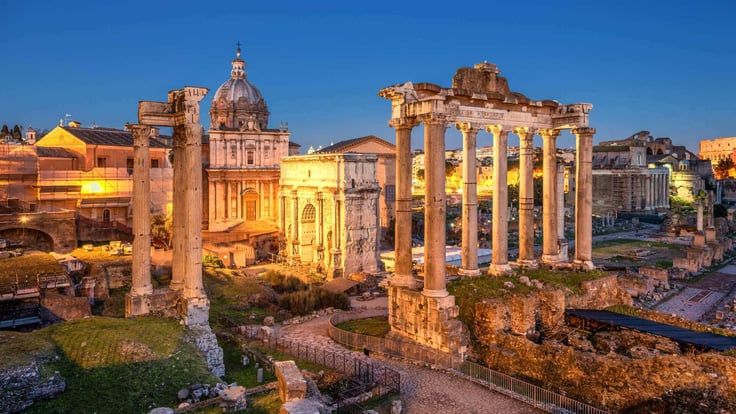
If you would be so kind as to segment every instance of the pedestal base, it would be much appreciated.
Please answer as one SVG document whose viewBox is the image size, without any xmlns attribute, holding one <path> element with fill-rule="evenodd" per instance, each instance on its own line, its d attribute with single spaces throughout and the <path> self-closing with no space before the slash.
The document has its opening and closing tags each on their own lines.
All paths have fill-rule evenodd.
<svg viewBox="0 0 736 414">
<path fill-rule="evenodd" d="M 390 286 L 400 287 L 405 288 L 412 289 L 416 288 L 417 284 L 413 276 L 411 275 L 401 275 L 395 274 L 389 281 Z"/>
<path fill-rule="evenodd" d="M 575 267 L 584 270 L 593 270 L 596 268 L 592 261 L 588 261 L 580 260 L 577 259 L 573 262 Z"/>
<path fill-rule="evenodd" d="M 562 261 L 559 256 L 559 254 L 550 255 L 544 254 L 541 258 L 541 262 L 545 264 L 556 264 L 562 262 Z"/>
<path fill-rule="evenodd" d="M 450 295 L 445 291 L 430 291 L 433 295 L 444 292 L 444 296 L 430 296 L 424 292 L 394 287 L 389 287 L 389 321 L 392 335 L 399 335 L 416 343 L 456 355 L 464 355 L 467 350 L 468 339 L 461 322 L 456 319 L 459 313 L 459 308 L 455 303 L 455 297 Z"/>
<path fill-rule="evenodd" d="M 460 268 L 458 272 L 461 276 L 473 277 L 482 275 L 480 269 L 464 269 Z"/>
<path fill-rule="evenodd" d="M 539 263 L 534 259 L 530 259 L 532 260 L 517 260 L 514 264 L 520 268 L 525 269 L 536 269 L 539 267 Z"/>
<path fill-rule="evenodd" d="M 203 325 L 209 327 L 209 320 L 208 322 L 209 315 L 210 303 L 207 297 L 198 297 L 182 298 L 183 313 L 181 316 L 185 326 L 188 327 Z"/>
<path fill-rule="evenodd" d="M 150 312 L 150 301 L 148 295 L 133 295 L 129 293 L 125 297 L 125 317 L 128 318 L 138 316 L 148 315 Z"/>
<path fill-rule="evenodd" d="M 513 270 L 508 263 L 503 264 L 491 264 L 488 271 L 488 274 L 494 276 L 504 276 L 513 273 Z"/>
</svg>

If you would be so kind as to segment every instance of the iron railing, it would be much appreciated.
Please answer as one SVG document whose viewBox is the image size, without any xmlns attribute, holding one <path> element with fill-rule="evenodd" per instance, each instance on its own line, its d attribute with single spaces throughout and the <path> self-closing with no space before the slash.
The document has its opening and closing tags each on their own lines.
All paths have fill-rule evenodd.
<svg viewBox="0 0 736 414">
<path fill-rule="evenodd" d="M 330 319 L 328 327 L 328 335 L 337 342 L 349 348 L 367 350 L 371 352 L 394 357 L 399 357 L 404 360 L 426 364 L 437 365 L 449 368 L 451 373 L 528 404 L 547 412 L 559 413 L 600 414 L 608 414 L 607 410 L 601 409 L 566 396 L 519 379 L 467 360 L 458 355 L 453 355 L 408 342 L 359 334 L 339 329 L 335 325 L 349 320 L 361 318 L 361 314 L 348 314 L 344 313 L 333 315 Z"/>
</svg>

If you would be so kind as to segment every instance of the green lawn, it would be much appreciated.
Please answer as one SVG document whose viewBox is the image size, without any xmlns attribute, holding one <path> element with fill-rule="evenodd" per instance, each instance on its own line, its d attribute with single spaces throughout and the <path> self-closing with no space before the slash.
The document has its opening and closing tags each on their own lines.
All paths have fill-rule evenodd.
<svg viewBox="0 0 736 414">
<path fill-rule="evenodd" d="M 184 331 L 176 321 L 153 318 L 117 319 L 100 317 L 84 319 L 59 324 L 28 334 L 3 332 L 0 336 L 0 351 L 3 366 L 27 362 L 35 353 L 47 354 L 54 351 L 61 357 L 58 361 L 47 363 L 43 371 L 50 376 L 58 370 L 67 382 L 67 390 L 50 400 L 35 403 L 25 412 L 34 413 L 80 413 L 85 412 L 108 413 L 143 413 L 156 406 L 171 406 L 177 403 L 176 394 L 179 389 L 195 382 L 214 383 L 218 380 L 207 371 L 204 361 L 194 345 L 183 340 Z M 34 351 L 27 353 L 25 346 Z"/>
<path fill-rule="evenodd" d="M 390 326 L 386 317 L 372 317 L 370 318 L 355 319 L 338 324 L 336 327 L 340 329 L 359 334 L 383 338 L 387 334 L 390 332 Z"/>
<path fill-rule="evenodd" d="M 266 299 L 272 292 L 260 278 L 248 277 L 227 269 L 203 268 L 203 281 L 211 303 L 210 314 L 210 324 L 214 330 L 223 330 L 233 325 L 253 323 L 260 323 L 267 314 L 267 310 L 248 303 L 253 301 L 258 302 L 260 298 Z M 255 316 L 254 320 L 250 319 L 251 314 Z"/>
</svg>

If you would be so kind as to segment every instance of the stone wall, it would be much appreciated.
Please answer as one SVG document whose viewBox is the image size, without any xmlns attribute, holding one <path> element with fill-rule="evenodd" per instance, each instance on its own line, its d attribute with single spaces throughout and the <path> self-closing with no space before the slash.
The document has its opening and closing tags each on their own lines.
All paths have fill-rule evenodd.
<svg viewBox="0 0 736 414">
<path fill-rule="evenodd" d="M 79 319 L 91 316 L 91 309 L 88 297 L 73 297 L 54 294 L 45 296 L 41 300 L 41 318 L 45 321 L 55 322 Z"/>
<path fill-rule="evenodd" d="M 455 296 L 436 298 L 424 296 L 418 291 L 395 287 L 389 287 L 389 323 L 391 327 L 390 336 L 398 336 L 397 339 L 409 338 L 419 344 L 453 354 L 465 354 L 467 347 L 467 335 L 461 322 L 457 318 L 459 311 L 459 307 L 455 305 Z"/>
<path fill-rule="evenodd" d="M 90 267 L 89 276 L 95 278 L 94 296 L 95 298 L 104 300 L 109 298 L 109 289 L 115 289 L 130 285 L 132 280 L 132 263 L 128 260 L 122 260 L 108 263 L 93 263 Z"/>
<path fill-rule="evenodd" d="M 57 372 L 51 372 L 47 369 L 43 369 L 42 365 L 43 361 L 34 361 L 27 365 L 4 369 L 0 378 L 0 414 L 20 412 L 32 405 L 34 401 L 50 398 L 59 393 L 65 391 L 66 383 L 63 377 Z"/>
</svg>

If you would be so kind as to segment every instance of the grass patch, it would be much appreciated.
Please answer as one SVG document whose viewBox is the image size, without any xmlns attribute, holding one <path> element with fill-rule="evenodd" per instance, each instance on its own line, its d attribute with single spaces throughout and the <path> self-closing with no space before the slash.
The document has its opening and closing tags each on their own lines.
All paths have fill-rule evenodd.
<svg viewBox="0 0 736 414">
<path fill-rule="evenodd" d="M 250 388 L 260 385 L 257 380 L 257 369 L 255 366 L 256 361 L 250 361 L 249 366 L 243 366 L 241 360 L 242 353 L 238 346 L 232 342 L 225 342 L 221 344 L 224 354 L 224 361 L 226 369 L 226 373 L 224 380 L 228 383 L 236 382 L 240 385 Z M 275 375 L 268 371 L 264 370 L 264 383 L 275 381 L 276 379 Z"/>
<path fill-rule="evenodd" d="M 390 326 L 387 317 L 370 317 L 372 318 L 355 319 L 338 324 L 336 327 L 343 330 L 360 334 L 383 338 L 390 330 Z"/>
<path fill-rule="evenodd" d="M 35 360 L 41 359 L 44 360 L 55 356 L 55 347 L 53 342 L 45 335 L 39 335 L 35 333 L 27 333 L 8 331 L 0 331 L 0 355 L 3 355 L 0 359 L 0 372 L 13 367 L 27 364 Z"/>
<path fill-rule="evenodd" d="M 213 383 L 218 380 L 207 371 L 205 362 L 193 344 L 184 341 L 184 331 L 176 321 L 153 318 L 119 319 L 105 318 L 90 318 L 58 324 L 26 335 L 22 339 L 28 343 L 26 336 L 33 338 L 31 343 L 43 344 L 45 340 L 54 346 L 61 360 L 47 364 L 44 369 L 51 372 L 59 371 L 67 383 L 67 390 L 50 400 L 35 403 L 25 412 L 34 413 L 67 413 L 94 412 L 98 413 L 145 412 L 156 406 L 171 406 L 177 403 L 176 394 L 178 390 L 194 382 Z M 1 348 L 4 361 L 8 344 L 3 343 Z"/>
<path fill-rule="evenodd" d="M 270 313 L 261 306 L 252 306 L 253 302 L 264 305 L 270 302 L 275 302 L 275 295 L 260 279 L 243 276 L 239 272 L 227 269 L 204 268 L 203 273 L 203 281 L 211 303 L 210 314 L 210 322 L 214 330 L 224 330 L 230 326 L 251 323 L 259 323 Z M 250 319 L 251 314 L 255 316 L 254 320 Z"/>
<path fill-rule="evenodd" d="M 32 254 L 23 256 L 0 259 L 0 283 L 5 282 L 14 282 L 16 276 L 35 276 L 41 273 L 57 273 L 64 272 L 64 268 L 60 265 L 54 257 L 49 254 L 44 253 L 40 254 Z"/>
<path fill-rule="evenodd" d="M 557 287 L 563 287 L 569 289 L 575 294 L 579 294 L 583 293 L 582 288 L 582 282 L 597 279 L 609 275 L 607 271 L 597 270 L 583 272 L 573 271 L 556 271 L 544 269 L 527 270 L 523 272 L 531 279 L 536 279 L 542 281 L 546 286 Z"/>
<path fill-rule="evenodd" d="M 108 252 L 102 250 L 98 248 L 92 251 L 87 251 L 81 248 L 77 248 L 69 254 L 86 263 L 99 263 L 123 261 L 132 261 L 132 255 L 112 255 Z"/>
</svg>

